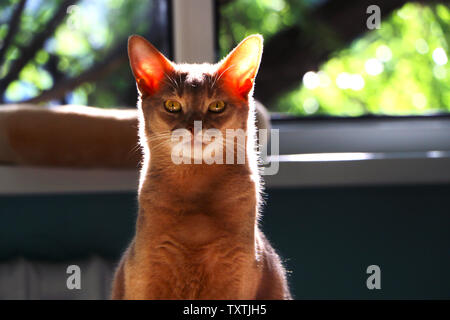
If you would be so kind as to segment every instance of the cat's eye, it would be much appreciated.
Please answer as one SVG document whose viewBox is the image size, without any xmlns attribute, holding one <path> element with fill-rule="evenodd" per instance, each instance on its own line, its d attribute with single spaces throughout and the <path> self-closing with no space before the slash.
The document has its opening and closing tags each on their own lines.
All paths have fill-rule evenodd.
<svg viewBox="0 0 450 320">
<path fill-rule="evenodd" d="M 180 112 L 181 110 L 181 106 L 180 102 L 179 102 L 175 100 L 167 100 L 164 102 L 164 106 L 166 110 L 173 113 Z"/>
<path fill-rule="evenodd" d="M 226 106 L 224 101 L 219 100 L 214 102 L 213 102 L 209 104 L 208 109 L 210 112 L 219 113 L 223 111 L 224 111 L 225 107 Z"/>
</svg>

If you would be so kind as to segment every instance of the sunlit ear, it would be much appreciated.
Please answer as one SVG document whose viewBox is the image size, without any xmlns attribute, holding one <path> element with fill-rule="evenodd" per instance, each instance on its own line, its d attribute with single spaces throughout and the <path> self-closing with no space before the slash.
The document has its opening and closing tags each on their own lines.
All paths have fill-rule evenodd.
<svg viewBox="0 0 450 320">
<path fill-rule="evenodd" d="M 165 74 L 170 73 L 173 69 L 172 63 L 150 43 L 142 37 L 133 34 L 128 40 L 128 53 L 131 67 L 139 89 L 141 93 L 150 95 L 157 91 Z"/>
<path fill-rule="evenodd" d="M 223 80 L 226 86 L 241 97 L 246 98 L 253 87 L 254 82 L 261 60 L 263 45 L 263 37 L 260 35 L 251 35 L 246 38 L 226 57 L 220 62 L 218 73 Z"/>
</svg>

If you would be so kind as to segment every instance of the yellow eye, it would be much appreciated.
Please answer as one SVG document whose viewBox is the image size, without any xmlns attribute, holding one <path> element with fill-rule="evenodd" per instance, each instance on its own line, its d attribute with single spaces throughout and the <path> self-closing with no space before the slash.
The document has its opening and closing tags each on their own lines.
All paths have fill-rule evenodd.
<svg viewBox="0 0 450 320">
<path fill-rule="evenodd" d="M 224 111 L 225 107 L 225 102 L 220 100 L 218 101 L 213 102 L 208 106 L 208 110 L 212 112 L 219 113 L 223 111 Z"/>
<path fill-rule="evenodd" d="M 166 110 L 173 113 L 180 112 L 181 110 L 181 106 L 180 102 L 179 102 L 175 100 L 167 100 L 164 102 L 164 106 Z"/>
</svg>

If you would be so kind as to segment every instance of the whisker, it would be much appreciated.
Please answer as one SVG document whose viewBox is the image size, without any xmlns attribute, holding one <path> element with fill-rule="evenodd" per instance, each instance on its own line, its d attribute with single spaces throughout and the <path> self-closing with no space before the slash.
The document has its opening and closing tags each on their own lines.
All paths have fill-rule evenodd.
<svg viewBox="0 0 450 320">
<path fill-rule="evenodd" d="M 140 144 L 138 143 L 136 143 L 131 149 L 129 152 L 129 154 L 133 154 L 137 152 L 137 151 L 140 147 Z"/>
<path fill-rule="evenodd" d="M 171 77 L 166 73 L 164 71 L 164 74 L 166 78 L 166 80 L 168 80 L 170 81 L 169 85 L 170 83 L 172 87 L 176 92 L 179 88 L 179 85 L 176 80 Z"/>
<path fill-rule="evenodd" d="M 234 63 L 233 65 L 231 65 L 224 70 L 222 71 L 218 77 L 216 75 L 216 78 L 211 87 L 212 89 L 218 80 L 219 81 L 224 74 L 230 69 L 234 67 L 235 67 Z"/>
</svg>

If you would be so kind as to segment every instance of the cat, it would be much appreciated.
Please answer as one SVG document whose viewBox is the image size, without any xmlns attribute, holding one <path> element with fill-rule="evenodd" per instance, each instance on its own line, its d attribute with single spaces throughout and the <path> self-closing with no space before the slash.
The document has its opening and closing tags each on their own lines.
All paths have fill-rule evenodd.
<svg viewBox="0 0 450 320">
<path fill-rule="evenodd" d="M 114 277 L 111 298 L 116 299 L 291 299 L 284 268 L 279 257 L 259 228 L 258 224 L 262 187 L 257 165 L 253 89 L 262 54 L 262 36 L 254 35 L 247 37 L 218 64 L 176 64 L 170 61 L 151 44 L 141 37 L 134 35 L 129 38 L 128 49 L 130 64 L 138 88 L 139 134 L 143 157 L 138 196 L 139 208 L 135 235 L 119 264 Z M 234 152 L 245 149 L 245 163 L 221 164 L 174 163 L 172 134 L 177 130 L 185 130 L 191 139 L 188 144 L 194 145 L 199 136 L 193 129 L 195 121 L 201 121 L 203 130 L 214 128 L 225 134 L 227 129 L 240 129 L 247 133 L 244 145 L 232 144 Z M 225 154 L 230 149 L 226 141 L 221 146 Z M 203 152 L 207 146 L 201 144 Z"/>
</svg>

